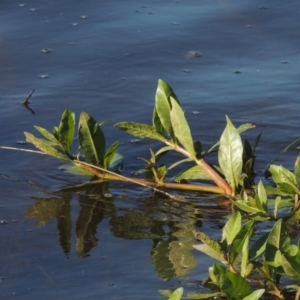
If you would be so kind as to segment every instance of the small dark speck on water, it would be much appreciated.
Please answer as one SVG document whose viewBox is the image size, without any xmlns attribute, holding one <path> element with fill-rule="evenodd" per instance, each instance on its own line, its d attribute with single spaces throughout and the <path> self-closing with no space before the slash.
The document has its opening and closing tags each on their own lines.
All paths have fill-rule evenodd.
<svg viewBox="0 0 300 300">
<path fill-rule="evenodd" d="M 241 71 L 237 70 L 233 73 L 237 74 L 241 74 Z"/>
<path fill-rule="evenodd" d="M 288 61 L 281 61 L 281 64 L 288 64 Z"/>
<path fill-rule="evenodd" d="M 263 10 L 266 10 L 267 8 L 267 6 L 263 6 L 265 5 L 258 7 Z"/>
</svg>

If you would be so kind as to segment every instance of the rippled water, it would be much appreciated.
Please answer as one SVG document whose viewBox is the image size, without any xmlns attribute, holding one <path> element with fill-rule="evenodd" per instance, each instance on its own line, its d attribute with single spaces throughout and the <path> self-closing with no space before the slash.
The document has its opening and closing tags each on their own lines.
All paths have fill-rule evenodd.
<svg viewBox="0 0 300 300">
<path fill-rule="evenodd" d="M 0 145 L 26 147 L 31 146 L 16 143 L 24 140 L 23 131 L 34 132 L 33 124 L 50 129 L 58 123 L 63 110 L 67 107 L 76 112 L 88 111 L 98 122 L 109 119 L 113 122 L 104 128 L 109 143 L 119 139 L 122 143 L 120 150 L 125 157 L 124 174 L 130 174 L 143 166 L 137 157 L 149 157 L 148 148 L 156 146 L 149 140 L 132 145 L 130 136 L 113 128 L 115 122 L 129 120 L 150 124 L 157 80 L 164 79 L 171 85 L 181 101 L 192 128 L 193 136 L 207 146 L 219 137 L 225 123 L 224 114 L 228 115 L 236 125 L 247 122 L 257 122 L 257 128 L 246 135 L 251 141 L 262 131 L 263 136 L 258 152 L 258 172 L 262 170 L 266 162 L 282 148 L 299 136 L 299 112 L 298 108 L 300 48 L 299 29 L 299 6 L 297 1 L 174 1 L 90 1 L 1 1 L 0 18 L 0 67 L 1 90 Z M 187 249 L 177 250 L 184 230 L 196 225 L 216 236 L 223 222 L 213 218 L 217 208 L 215 199 L 201 198 L 196 194 L 185 194 L 189 202 L 173 204 L 163 199 L 150 197 L 149 192 L 131 185 L 111 184 L 108 190 L 101 186 L 94 190 L 55 192 L 61 188 L 82 183 L 85 179 L 78 176 L 66 174 L 59 169 L 61 163 L 51 158 L 26 153 L 1 150 L 0 181 L 1 192 L 0 217 L 7 224 L 0 224 L 2 244 L 0 252 L 1 299 L 62 299 L 159 299 L 158 290 L 184 286 L 187 290 L 196 291 L 196 280 L 203 280 L 212 261 L 189 248 L 193 242 L 187 243 Z M 191 252 L 190 261 L 176 264 L 177 257 L 167 250 Z M 292 167 L 296 153 L 291 150 L 278 161 Z M 32 89 L 36 90 L 30 99 L 29 111 L 22 103 Z M 202 56 L 189 58 L 188 51 L 198 51 Z M 219 215 L 226 216 L 227 211 L 223 208 Z M 109 192 L 113 197 L 104 197 Z"/>
</svg>

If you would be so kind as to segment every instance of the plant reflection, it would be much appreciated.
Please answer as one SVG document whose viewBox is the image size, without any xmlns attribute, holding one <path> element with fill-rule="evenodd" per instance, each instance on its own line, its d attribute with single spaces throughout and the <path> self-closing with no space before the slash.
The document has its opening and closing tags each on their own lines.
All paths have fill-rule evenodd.
<svg viewBox="0 0 300 300">
<path fill-rule="evenodd" d="M 71 234 L 72 230 L 71 209 L 71 200 L 74 194 L 78 194 L 80 208 L 76 223 L 76 251 L 79 258 L 85 258 L 93 248 L 97 246 L 97 228 L 103 219 L 109 219 L 110 230 L 113 236 L 120 238 L 133 240 L 144 239 L 152 239 L 153 243 L 150 253 L 157 276 L 163 280 L 168 280 L 174 277 L 180 277 L 189 273 L 197 265 L 192 253 L 193 246 L 195 242 L 192 230 L 196 226 L 201 226 L 198 213 L 199 209 L 191 202 L 184 201 L 180 202 L 168 199 L 164 199 L 160 196 L 154 195 L 139 201 L 139 205 L 131 208 L 120 207 L 115 206 L 116 198 L 107 198 L 108 190 L 108 183 L 101 183 L 81 186 L 77 188 L 67 189 L 50 198 L 34 198 L 35 204 L 28 208 L 25 216 L 29 218 L 38 218 L 35 226 L 42 226 L 48 223 L 51 219 L 56 218 L 59 243 L 64 253 L 68 255 L 71 250 Z"/>
</svg>

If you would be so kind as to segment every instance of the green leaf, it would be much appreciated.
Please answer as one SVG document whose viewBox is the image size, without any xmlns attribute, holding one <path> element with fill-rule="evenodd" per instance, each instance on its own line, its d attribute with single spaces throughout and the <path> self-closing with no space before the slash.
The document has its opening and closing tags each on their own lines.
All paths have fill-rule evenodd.
<svg viewBox="0 0 300 300">
<path fill-rule="evenodd" d="M 58 139 L 60 142 L 63 148 L 69 154 L 71 154 L 71 149 L 74 137 L 75 129 L 75 114 L 73 113 L 68 109 L 66 109 L 63 114 L 58 128 Z"/>
<path fill-rule="evenodd" d="M 141 138 L 148 138 L 156 140 L 163 142 L 168 141 L 159 133 L 158 133 L 154 127 L 145 124 L 141 124 L 132 122 L 120 122 L 114 125 L 114 126 L 119 129 L 125 131 L 134 136 Z"/>
<path fill-rule="evenodd" d="M 227 273 L 221 275 L 220 278 L 220 288 L 222 292 L 226 294 L 227 298 L 233 300 L 239 300 L 251 294 L 251 290 L 250 286 L 246 280 L 246 279 L 241 276 L 241 275 L 233 273 L 229 271 L 225 272 Z"/>
<path fill-rule="evenodd" d="M 193 160 L 189 158 L 184 158 L 186 159 L 183 159 L 174 163 L 170 166 L 169 165 L 168 170 L 170 170 L 183 163 L 187 162 L 191 162 Z"/>
<path fill-rule="evenodd" d="M 189 179 L 194 180 L 198 179 L 207 180 L 211 180 L 210 176 L 209 176 L 204 168 L 198 165 L 195 165 L 185 170 L 181 173 L 176 176 L 174 180 L 175 181 L 177 182 L 184 179 L 188 180 Z"/>
<path fill-rule="evenodd" d="M 99 125 L 88 113 L 82 112 L 80 116 L 79 125 L 79 141 L 81 149 L 84 154 L 86 162 L 96 165 L 101 164 L 102 166 L 105 153 L 105 137 Z"/>
<path fill-rule="evenodd" d="M 281 263 L 284 271 L 287 276 L 295 280 L 300 280 L 300 262 L 293 257 L 292 257 L 288 255 L 282 255 L 281 258 Z"/>
<path fill-rule="evenodd" d="M 171 295 L 168 300 L 180 300 L 182 296 L 184 291 L 182 287 L 178 288 L 171 294 Z"/>
<path fill-rule="evenodd" d="M 267 241 L 269 233 L 265 233 L 267 234 L 262 235 L 253 245 L 250 249 L 249 254 L 249 261 L 255 260 L 257 258 L 265 252 L 266 246 Z"/>
<path fill-rule="evenodd" d="M 106 152 L 105 151 L 103 167 L 106 169 L 108 169 L 118 149 L 120 143 L 117 140 L 116 142 L 112 144 Z"/>
<path fill-rule="evenodd" d="M 158 85 L 155 97 L 155 106 L 153 114 L 153 125 L 158 133 L 162 135 L 164 134 L 164 130 L 167 132 L 175 143 L 175 139 L 172 126 L 170 115 L 171 110 L 170 97 L 174 98 L 179 104 L 179 101 L 177 97 L 170 86 L 164 81 L 160 79 L 158 82 Z"/>
<path fill-rule="evenodd" d="M 231 245 L 232 242 L 235 237 L 240 230 L 241 228 L 241 214 L 238 212 L 233 213 L 230 218 L 226 223 L 223 229 L 222 241 L 226 240 L 227 244 L 227 245 Z"/>
<path fill-rule="evenodd" d="M 296 185 L 297 184 L 295 176 L 293 173 L 283 167 L 284 166 L 271 165 L 269 169 L 272 175 L 272 177 L 276 184 L 277 184 L 277 188 L 281 191 L 290 195 L 294 195 L 294 193 L 296 193 L 300 194 L 300 192 Z"/>
<path fill-rule="evenodd" d="M 226 260 L 224 256 L 224 252 L 222 248 L 221 243 L 210 238 L 202 232 L 197 230 L 193 230 L 194 236 L 198 239 L 204 244 L 199 245 L 195 245 L 192 247 L 202 252 L 219 261 L 225 264 L 226 264 Z"/>
<path fill-rule="evenodd" d="M 218 156 L 219 164 L 225 177 L 233 190 L 235 194 L 235 192 L 240 176 L 242 169 L 242 163 L 243 147 L 242 143 L 241 138 L 237 130 L 233 125 L 228 117 L 226 116 L 227 121 L 227 125 L 221 137 L 220 141 L 219 154 Z"/>
<path fill-rule="evenodd" d="M 253 292 L 249 295 L 243 298 L 243 300 L 256 300 L 260 299 L 263 294 L 265 293 L 265 289 L 259 289 Z"/>
<path fill-rule="evenodd" d="M 284 252 L 282 253 L 288 252 L 288 251 L 290 247 L 290 240 L 286 227 L 285 222 L 283 219 L 279 219 L 274 225 L 269 234 L 267 241 L 265 253 L 265 257 L 268 264 L 269 265 L 278 268 L 278 272 L 281 272 L 281 253 Z"/>
<path fill-rule="evenodd" d="M 24 133 L 26 137 L 26 141 L 33 144 L 34 146 L 43 152 L 48 155 L 53 156 L 59 159 L 70 161 L 72 160 L 67 156 L 67 155 L 63 153 L 63 150 L 59 150 L 55 148 L 52 142 L 41 139 L 35 137 L 31 134 L 27 132 L 24 132 Z"/>
<path fill-rule="evenodd" d="M 186 119 L 184 115 L 184 113 L 180 106 L 176 101 L 176 100 L 171 97 L 170 98 L 170 99 L 172 107 L 170 115 L 171 118 L 171 122 L 174 133 L 176 137 L 185 149 L 188 151 L 192 158 L 196 159 L 196 157 L 193 140 L 191 134 L 189 126 Z"/>
<path fill-rule="evenodd" d="M 300 155 L 298 155 L 298 156 L 295 163 L 294 169 L 294 173 L 298 189 L 300 189 Z"/>
<path fill-rule="evenodd" d="M 234 201 L 234 205 L 236 206 L 241 210 L 248 213 L 253 214 L 262 213 L 262 211 L 258 208 L 256 206 L 254 207 L 250 205 L 250 203 L 243 200 L 236 200 L 238 201 Z"/>
<path fill-rule="evenodd" d="M 188 293 L 185 297 L 185 299 L 193 300 L 193 299 L 197 300 L 206 299 L 218 299 L 222 296 L 224 296 L 224 294 L 219 292 L 209 293 L 193 292 L 195 293 Z"/>
<path fill-rule="evenodd" d="M 262 211 L 266 213 L 268 212 L 267 203 L 268 201 L 266 192 L 263 184 L 261 180 L 258 185 L 258 190 L 255 200 L 256 198 L 257 207 L 262 210 Z"/>
<path fill-rule="evenodd" d="M 229 253 L 229 262 L 233 264 L 235 260 L 242 250 L 245 242 L 248 238 L 252 236 L 253 231 L 255 223 L 254 219 L 250 221 L 246 222 L 242 227 L 241 229 L 234 238 L 231 245 Z"/>
<path fill-rule="evenodd" d="M 223 266 L 219 264 L 213 264 L 213 266 L 208 269 L 210 280 L 211 278 L 212 282 L 219 286 L 219 280 L 221 275 L 226 273 L 227 271 L 227 269 Z"/>
<path fill-rule="evenodd" d="M 240 125 L 237 129 L 238 133 L 241 134 L 249 129 L 255 128 L 257 126 L 253 123 L 247 123 Z M 217 141 L 204 152 L 203 155 L 204 156 L 211 152 L 217 147 L 220 145 L 220 141 Z"/>
<path fill-rule="evenodd" d="M 110 170 L 114 172 L 120 172 L 122 170 L 123 166 L 123 156 L 118 153 L 114 153 L 116 154 L 112 157 L 112 161 L 111 159 L 109 166 L 108 164 L 109 171 Z"/>
<path fill-rule="evenodd" d="M 55 138 L 53 134 L 50 133 L 50 132 L 43 128 L 38 126 L 34 126 L 41 134 L 54 144 L 60 147 L 61 147 L 61 145 L 59 141 Z"/>
<path fill-rule="evenodd" d="M 173 150 L 173 147 L 169 146 L 164 146 L 155 153 L 155 156 L 159 156 L 160 157 L 167 153 L 168 151 Z"/>
<path fill-rule="evenodd" d="M 274 206 L 274 217 L 277 218 L 278 209 L 280 205 L 281 200 L 281 196 L 277 196 L 275 199 Z"/>
<path fill-rule="evenodd" d="M 247 277 L 251 271 L 251 269 L 249 266 L 249 245 L 250 235 L 247 235 L 244 241 L 241 253 L 242 253 L 241 265 L 241 269 L 240 273 L 243 278 Z"/>
</svg>

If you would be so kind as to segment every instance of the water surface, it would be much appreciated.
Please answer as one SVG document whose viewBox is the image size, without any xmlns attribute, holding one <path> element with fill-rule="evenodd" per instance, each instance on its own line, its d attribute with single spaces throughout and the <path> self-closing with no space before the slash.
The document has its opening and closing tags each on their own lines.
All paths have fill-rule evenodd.
<svg viewBox="0 0 300 300">
<path fill-rule="evenodd" d="M 300 47 L 298 2 L 267 1 L 125 1 L 22 1 L 9 0 L 1 2 L 0 19 L 0 64 L 1 92 L 0 145 L 31 148 L 31 146 L 16 143 L 24 140 L 23 131 L 34 132 L 33 124 L 50 129 L 58 123 L 63 110 L 68 107 L 78 115 L 82 111 L 88 112 L 99 122 L 109 118 L 113 122 L 103 127 L 109 144 L 119 139 L 122 143 L 120 151 L 125 158 L 123 172 L 128 175 L 144 166 L 136 157 L 149 157 L 149 147 L 157 149 L 158 145 L 146 140 L 134 145 L 130 136 L 113 128 L 112 124 L 127 120 L 150 124 L 156 87 L 158 78 L 166 80 L 178 95 L 191 126 L 194 138 L 208 146 L 219 137 L 225 124 L 225 113 L 238 125 L 247 122 L 257 122 L 257 128 L 246 135 L 251 141 L 262 131 L 263 137 L 257 153 L 259 178 L 266 162 L 282 148 L 299 136 L 299 112 L 298 108 Z M 177 203 L 158 197 L 152 197 L 150 192 L 135 186 L 116 183 L 80 191 L 56 192 L 62 188 L 82 183 L 86 178 L 64 173 L 55 159 L 26 153 L 1 150 L 0 184 L 1 188 L 0 219 L 7 222 L 0 225 L 2 244 L 1 251 L 1 297 L 7 299 L 61 299 L 160 299 L 159 290 L 183 286 L 188 291 L 195 291 L 199 281 L 206 277 L 208 267 L 214 262 L 190 248 L 194 242 L 187 232 L 196 225 L 214 236 L 218 234 L 228 212 L 216 206 L 216 199 L 203 197 L 197 194 L 183 194 L 188 201 Z M 293 167 L 296 151 L 291 150 L 277 162 Z M 36 90 L 30 99 L 30 111 L 21 104 L 32 89 Z M 199 51 L 201 57 L 187 57 L 188 51 Z M 50 49 L 50 53 L 42 53 L 42 49 Z M 179 247 L 184 240 L 186 247 Z M 42 80 L 41 75 L 49 76 Z"/>
</svg>

